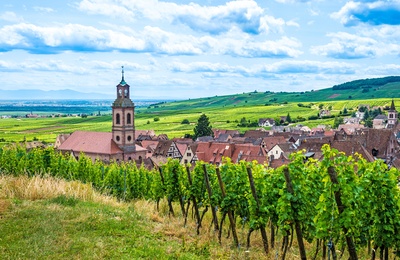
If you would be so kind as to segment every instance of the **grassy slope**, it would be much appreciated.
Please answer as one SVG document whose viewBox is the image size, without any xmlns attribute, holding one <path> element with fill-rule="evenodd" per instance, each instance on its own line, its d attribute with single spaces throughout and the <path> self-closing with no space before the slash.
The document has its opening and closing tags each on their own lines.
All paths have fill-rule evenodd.
<svg viewBox="0 0 400 260">
<path fill-rule="evenodd" d="M 77 182 L 69 183 L 61 180 L 36 178 L 31 179 L 23 177 L 0 176 L 0 251 L 1 259 L 159 259 L 161 255 L 165 259 L 203 259 L 209 256 L 210 252 L 207 244 L 204 251 L 194 246 L 186 249 L 175 236 L 168 237 L 154 227 L 158 224 L 150 220 L 149 216 L 139 213 L 133 204 L 118 202 L 114 199 L 95 194 L 91 187 Z M 20 187 L 23 183 L 27 186 Z M 87 196 L 88 192 L 92 196 Z"/>
<path fill-rule="evenodd" d="M 0 175 L 0 253 L 1 259 L 274 259 L 279 252 L 282 236 L 279 232 L 276 238 L 276 247 L 266 256 L 263 250 L 262 239 L 259 232 L 253 232 L 251 239 L 251 246 L 249 250 L 245 249 L 248 226 L 242 227 L 242 221 L 238 219 L 237 228 L 239 241 L 242 246 L 238 248 L 232 246 L 232 237 L 227 238 L 228 222 L 225 220 L 221 246 L 218 242 L 216 233 L 212 231 L 210 210 L 205 216 L 201 230 L 200 235 L 196 235 L 196 225 L 193 218 L 189 217 L 187 226 L 183 227 L 183 218 L 179 214 L 178 205 L 174 205 L 177 216 L 172 218 L 168 214 L 168 207 L 165 201 L 161 202 L 159 211 L 156 210 L 155 203 L 147 201 L 119 202 L 112 198 L 104 196 L 96 192 L 87 184 L 83 184 L 75 181 L 71 182 L 52 178 L 18 176 L 18 177 Z M 292 248 L 287 252 L 286 259 L 290 260 L 299 259 L 299 254 L 295 237 Z M 315 244 L 309 244 L 304 240 L 308 256 L 314 255 L 315 249 Z M 367 252 L 358 251 L 360 259 L 368 259 Z M 349 257 L 345 250 L 343 258 Z M 321 259 L 322 249 L 317 257 Z"/>
</svg>

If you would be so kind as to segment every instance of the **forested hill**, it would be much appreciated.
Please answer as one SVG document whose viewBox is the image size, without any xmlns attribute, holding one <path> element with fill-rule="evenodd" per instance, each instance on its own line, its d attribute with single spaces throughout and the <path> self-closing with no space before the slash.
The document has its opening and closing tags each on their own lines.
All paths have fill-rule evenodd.
<svg viewBox="0 0 400 260">
<path fill-rule="evenodd" d="M 161 110 L 179 110 L 190 107 L 191 109 L 196 108 L 201 109 L 205 107 L 212 108 L 247 106 L 271 105 L 282 104 L 289 102 L 314 102 L 346 100 L 363 100 L 387 98 L 385 99 L 400 98 L 400 76 L 391 76 L 391 77 L 357 80 L 337 85 L 331 88 L 301 92 L 285 92 L 263 91 L 256 91 L 249 93 L 245 93 L 230 95 L 201 98 L 157 104 L 150 106 L 148 112 L 153 112 Z M 262 89 L 262 86 L 255 86 L 254 89 Z"/>
<path fill-rule="evenodd" d="M 400 76 L 390 76 L 388 77 L 380 78 L 366 79 L 362 79 L 344 83 L 342 84 L 336 85 L 332 87 L 332 90 L 336 90 L 355 89 L 369 89 L 378 88 L 390 83 L 399 83 L 400 81 Z"/>
</svg>

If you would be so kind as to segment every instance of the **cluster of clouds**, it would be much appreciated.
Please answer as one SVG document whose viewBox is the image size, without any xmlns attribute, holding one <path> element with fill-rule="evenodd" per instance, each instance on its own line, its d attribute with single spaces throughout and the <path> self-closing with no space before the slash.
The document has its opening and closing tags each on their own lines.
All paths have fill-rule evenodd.
<svg viewBox="0 0 400 260">
<path fill-rule="evenodd" d="M 254 63 L 200 61 L 206 59 L 178 60 L 165 64 L 154 63 L 149 65 L 119 61 L 107 62 L 94 60 L 79 66 L 54 58 L 46 61 L 34 60 L 17 63 L 2 60 L 0 55 L 0 68 L 4 71 L 33 70 L 42 71 L 59 71 L 79 74 L 83 74 L 92 69 L 110 69 L 123 64 L 139 71 L 156 71 L 161 68 L 171 73 L 198 73 L 203 77 L 242 77 L 271 78 L 275 75 L 296 74 L 341 75 L 355 75 L 361 72 L 366 75 L 382 75 L 399 70 L 398 66 L 393 64 L 370 66 L 366 68 L 351 61 L 363 59 L 371 59 L 388 56 L 400 57 L 400 0 L 355 0 L 347 1 L 337 10 L 330 13 L 327 18 L 341 26 L 339 31 L 328 31 L 317 44 L 306 45 L 298 34 L 290 34 L 289 31 L 300 30 L 308 24 L 295 18 L 287 20 L 272 15 L 269 9 L 263 7 L 255 0 L 232 0 L 219 5 L 203 5 L 195 3 L 183 4 L 158 0 L 80 0 L 70 7 L 84 15 L 110 18 L 107 23 L 87 24 L 83 23 L 62 23 L 36 24 L 11 11 L 0 13 L 0 20 L 4 22 L 0 30 L 0 53 L 21 50 L 33 54 L 92 53 L 138 53 L 155 57 L 200 57 L 227 57 L 233 61 L 239 58 L 247 60 L 254 57 Z M 275 4 L 288 5 L 311 5 L 319 0 L 275 0 Z M 54 8 L 34 6 L 33 11 L 44 13 L 58 12 Z M 185 79 L 175 79 L 177 84 L 189 84 Z M 123 25 L 111 23 L 116 20 L 123 21 Z M 261 58 L 271 58 L 267 65 Z M 144 19 L 148 23 L 138 27 Z M 312 11 L 313 15 L 319 14 Z"/>
</svg>

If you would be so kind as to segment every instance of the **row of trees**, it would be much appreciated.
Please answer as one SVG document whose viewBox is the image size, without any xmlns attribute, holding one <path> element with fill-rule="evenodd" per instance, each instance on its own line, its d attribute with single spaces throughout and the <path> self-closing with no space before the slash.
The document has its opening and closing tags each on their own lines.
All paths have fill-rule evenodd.
<svg viewBox="0 0 400 260">
<path fill-rule="evenodd" d="M 400 242 L 400 192 L 397 185 L 400 172 L 394 168 L 390 169 L 380 160 L 369 162 L 359 156 L 347 156 L 326 145 L 323 148 L 323 161 L 307 160 L 302 152 L 292 154 L 289 165 L 274 169 L 255 163 L 247 162 L 233 163 L 227 158 L 220 167 L 200 162 L 191 169 L 175 160 L 171 160 L 160 168 L 151 171 L 130 163 L 114 163 L 107 165 L 100 162 L 94 162 L 82 155 L 78 161 L 72 156 L 65 156 L 50 148 L 27 151 L 20 147 L 0 149 L 0 174 L 50 175 L 71 180 L 78 180 L 91 184 L 98 189 L 123 199 L 149 199 L 158 203 L 164 199 L 168 202 L 170 214 L 176 215 L 176 204 L 187 222 L 190 204 L 195 212 L 193 217 L 197 224 L 197 233 L 201 230 L 204 214 L 211 210 L 213 226 L 221 240 L 224 225 L 229 227 L 234 244 L 238 246 L 240 242 L 236 234 L 236 225 L 240 224 L 249 228 L 247 246 L 251 245 L 250 238 L 253 231 L 259 230 L 262 236 L 264 250 L 268 253 L 275 244 L 277 233 L 283 242 L 280 253 L 283 260 L 295 232 L 301 259 L 306 259 L 307 255 L 321 254 L 320 249 L 328 247 L 330 253 L 336 258 L 335 246 L 342 249 L 346 248 L 350 259 L 357 259 L 359 254 L 372 247 L 370 253 L 374 258 L 376 252 L 380 252 L 382 260 L 392 254 L 399 254 Z M 315 243 L 316 252 L 308 252 L 303 245 L 307 243 Z M 271 231 L 271 236 L 267 238 L 266 227 Z"/>
</svg>

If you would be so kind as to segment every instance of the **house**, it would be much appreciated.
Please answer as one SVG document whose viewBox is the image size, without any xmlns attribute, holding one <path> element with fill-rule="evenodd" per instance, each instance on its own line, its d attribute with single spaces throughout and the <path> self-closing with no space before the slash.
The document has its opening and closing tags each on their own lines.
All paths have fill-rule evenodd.
<svg viewBox="0 0 400 260">
<path fill-rule="evenodd" d="M 356 117 L 357 118 L 361 120 L 364 119 L 365 112 L 356 111 L 355 113 Z"/>
<path fill-rule="evenodd" d="M 331 111 L 329 110 L 328 110 L 322 109 L 324 110 L 320 110 L 319 113 L 320 118 L 327 116 L 330 116 L 331 115 Z"/>
<path fill-rule="evenodd" d="M 131 161 L 136 160 L 140 161 L 146 158 L 147 150 L 136 144 L 136 139 L 134 119 L 134 104 L 130 98 L 130 86 L 124 81 L 124 70 L 122 66 L 122 78 L 120 82 L 116 87 L 116 98 L 112 105 L 112 132 L 100 132 L 78 131 L 74 132 L 63 141 L 63 137 L 59 137 L 57 142 L 58 150 L 64 153 L 70 153 L 78 159 L 82 153 L 90 157 L 92 161 L 99 160 L 104 162 L 117 161 Z"/>
<path fill-rule="evenodd" d="M 277 144 L 281 143 L 285 143 L 286 141 L 285 137 L 283 136 L 270 136 L 268 137 L 264 137 L 260 145 L 265 151 L 268 151 Z"/>
<path fill-rule="evenodd" d="M 275 125 L 275 120 L 271 118 L 260 118 L 258 122 L 258 125 L 261 127 L 270 127 Z"/>
<path fill-rule="evenodd" d="M 156 149 L 158 145 L 159 141 L 157 140 L 143 140 L 139 142 L 140 145 L 147 150 L 146 158 L 152 157 L 154 152 Z"/>
<path fill-rule="evenodd" d="M 343 131 L 348 135 L 354 134 L 356 130 L 358 130 L 366 128 L 364 125 L 360 124 L 341 124 L 338 126 L 338 130 L 341 131 Z"/>
<path fill-rule="evenodd" d="M 373 120 L 373 128 L 376 129 L 382 129 L 386 127 L 387 117 L 386 115 L 380 114 L 381 115 L 377 115 Z"/>
<path fill-rule="evenodd" d="M 172 140 L 160 140 L 156 148 L 153 153 L 153 156 L 163 156 L 161 157 L 176 159 L 181 160 L 182 158 L 182 152 L 181 154 L 182 147 L 180 150 L 178 147 L 177 143 Z"/>
<path fill-rule="evenodd" d="M 54 146 L 55 150 L 56 149 L 66 140 L 67 140 L 70 135 L 71 134 L 61 134 L 57 136 L 56 139 Z"/>
<path fill-rule="evenodd" d="M 347 117 L 343 118 L 344 125 L 345 124 L 359 124 L 362 118 L 354 117 Z"/>
<path fill-rule="evenodd" d="M 292 143 L 279 143 L 281 144 L 277 144 L 271 148 L 268 152 L 268 156 L 270 160 L 275 160 L 281 157 L 282 153 L 285 158 L 289 158 L 289 155 L 294 152 L 298 149 L 296 145 Z"/>
<path fill-rule="evenodd" d="M 188 145 L 182 155 L 181 164 L 183 164 L 192 163 L 195 156 L 195 155 L 197 148 L 198 144 L 197 143 L 193 143 Z"/>
</svg>

